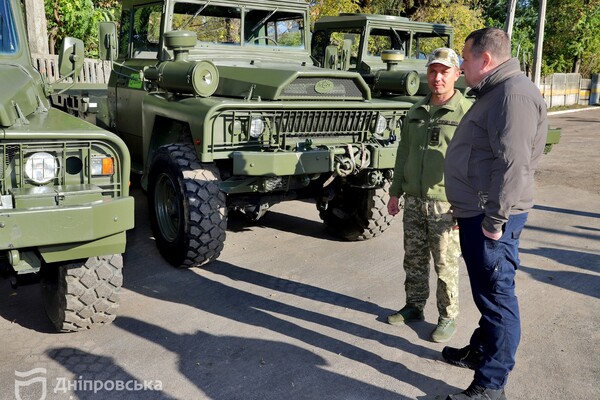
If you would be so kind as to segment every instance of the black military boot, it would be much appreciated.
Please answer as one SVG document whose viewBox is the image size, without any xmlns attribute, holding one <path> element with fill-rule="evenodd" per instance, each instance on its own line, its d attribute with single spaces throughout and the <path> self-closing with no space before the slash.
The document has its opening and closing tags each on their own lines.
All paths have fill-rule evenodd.
<svg viewBox="0 0 600 400">
<path fill-rule="evenodd" d="M 453 365 L 464 368 L 475 369 L 483 362 L 484 356 L 480 351 L 473 349 L 469 345 L 461 349 L 446 346 L 442 351 L 442 355 L 445 361 Z"/>
<path fill-rule="evenodd" d="M 462 392 L 448 396 L 445 400 L 506 400 L 505 392 L 503 388 L 499 389 L 492 389 L 488 388 L 472 383 L 467 389 Z"/>
</svg>

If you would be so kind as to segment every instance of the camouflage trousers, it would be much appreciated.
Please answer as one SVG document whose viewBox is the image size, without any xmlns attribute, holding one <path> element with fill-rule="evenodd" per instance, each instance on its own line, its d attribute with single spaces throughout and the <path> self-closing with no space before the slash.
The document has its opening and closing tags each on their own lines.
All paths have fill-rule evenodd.
<svg viewBox="0 0 600 400">
<path fill-rule="evenodd" d="M 460 256 L 460 249 L 458 232 L 455 219 L 450 212 L 450 203 L 441 201 L 428 200 L 406 195 L 403 215 L 404 237 L 404 269 L 406 274 L 405 287 L 407 304 L 412 304 L 422 310 L 430 294 L 429 283 L 430 262 L 433 257 L 434 268 L 438 276 L 436 294 L 439 316 L 445 318 L 456 318 L 459 311 L 458 286 L 458 260 Z"/>
</svg>

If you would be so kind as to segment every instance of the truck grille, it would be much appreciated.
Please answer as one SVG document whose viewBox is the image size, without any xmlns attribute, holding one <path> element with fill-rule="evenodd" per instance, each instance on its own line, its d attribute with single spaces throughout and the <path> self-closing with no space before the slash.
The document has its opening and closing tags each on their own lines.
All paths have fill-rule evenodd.
<svg viewBox="0 0 600 400">
<path fill-rule="evenodd" d="M 248 121 L 255 117 L 260 117 L 267 121 L 267 126 L 271 136 L 275 135 L 291 138 L 309 138 L 342 137 L 352 137 L 357 140 L 366 140 L 379 115 L 379 111 L 367 110 L 283 110 L 279 111 L 267 110 L 257 110 L 252 112 L 242 111 L 234 111 L 223 115 L 226 121 L 242 120 L 247 127 Z"/>
<path fill-rule="evenodd" d="M 365 99 L 364 95 L 353 79 L 336 78 L 304 77 L 299 77 L 283 89 L 279 98 L 282 99 L 303 99 L 326 98 L 342 98 L 350 100 L 354 100 Z M 318 91 L 319 83 L 327 82 L 328 90 L 324 91 Z"/>
<path fill-rule="evenodd" d="M 40 186 L 31 182 L 28 178 L 25 169 L 27 159 L 35 153 L 44 152 L 53 156 L 56 161 L 56 174 L 53 180 L 41 186 L 59 186 L 93 184 L 103 188 L 105 195 L 114 196 L 121 191 L 119 158 L 113 156 L 115 164 L 115 172 L 112 176 L 92 177 L 89 172 L 91 168 L 90 163 L 93 155 L 113 155 L 118 153 L 106 143 L 95 141 L 78 141 L 76 142 L 38 142 L 4 143 L 0 144 L 0 194 L 5 195 L 10 193 L 11 189 L 19 189 Z"/>
<path fill-rule="evenodd" d="M 359 135 L 368 131 L 373 123 L 377 118 L 377 112 L 369 111 L 339 111 L 341 110 L 329 111 L 286 111 L 275 114 L 274 119 L 280 133 L 286 134 L 290 137 L 321 136 Z"/>
</svg>

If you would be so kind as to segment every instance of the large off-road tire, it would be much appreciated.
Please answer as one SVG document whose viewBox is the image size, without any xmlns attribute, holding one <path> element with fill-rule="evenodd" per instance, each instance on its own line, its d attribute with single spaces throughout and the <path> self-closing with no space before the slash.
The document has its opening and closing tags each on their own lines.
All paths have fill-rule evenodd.
<svg viewBox="0 0 600 400">
<path fill-rule="evenodd" d="M 120 291 L 123 281 L 122 269 L 123 265 L 122 255 L 117 254 L 113 255 L 92 257 L 65 265 L 46 265 L 42 266 L 41 281 L 42 293 L 44 301 L 44 307 L 49 318 L 59 332 L 70 332 L 81 331 L 112 322 L 115 318 L 119 303 Z"/>
<path fill-rule="evenodd" d="M 164 258 L 174 266 L 183 267 L 201 266 L 217 259 L 223 248 L 226 235 L 227 220 L 226 211 L 226 195 L 219 189 L 220 175 L 217 167 L 210 164 L 203 164 L 198 161 L 194 147 L 190 144 L 172 144 L 159 148 L 156 152 L 151 165 L 148 184 L 148 197 L 151 223 L 158 249 Z"/>
<path fill-rule="evenodd" d="M 349 241 L 358 241 L 373 238 L 381 234 L 391 225 L 392 219 L 387 210 L 387 203 L 389 199 L 388 183 L 383 188 L 373 189 L 365 189 L 346 186 L 342 187 L 334 198 L 330 201 L 326 209 L 320 211 L 320 216 L 327 228 L 336 236 Z"/>
</svg>

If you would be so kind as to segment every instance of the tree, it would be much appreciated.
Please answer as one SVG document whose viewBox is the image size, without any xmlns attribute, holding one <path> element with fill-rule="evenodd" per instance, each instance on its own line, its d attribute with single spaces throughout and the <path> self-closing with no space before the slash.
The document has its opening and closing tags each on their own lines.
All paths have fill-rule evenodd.
<svg viewBox="0 0 600 400">
<path fill-rule="evenodd" d="M 92 57 L 97 55 L 97 36 L 98 22 L 108 20 L 114 20 L 118 19 L 120 7 L 116 0 L 45 0 L 45 9 L 48 26 L 48 31 L 49 49 L 52 54 L 56 54 L 59 45 L 65 37 L 70 36 L 84 40 L 87 55 Z"/>
<path fill-rule="evenodd" d="M 548 0 L 547 26 L 544 46 L 546 58 L 543 68 L 543 73 L 564 72 L 579 72 L 588 77 L 592 72 L 598 72 L 600 68 L 600 18 L 600 0 Z"/>
<path fill-rule="evenodd" d="M 325 16 L 335 16 L 342 12 L 349 13 L 356 13 L 362 10 L 358 0 L 306 0 L 311 5 L 310 10 L 311 25 L 319 18 Z"/>
<path fill-rule="evenodd" d="M 419 8 L 412 17 L 412 19 L 426 22 L 447 24 L 454 27 L 454 46 L 456 51 L 462 52 L 465 40 L 469 33 L 473 31 L 484 27 L 484 18 L 481 10 L 472 8 L 471 0 L 429 0 L 424 2 L 425 5 Z"/>
<path fill-rule="evenodd" d="M 427 6 L 428 0 L 371 0 L 369 9 L 372 13 L 387 15 L 404 16 L 410 18 L 420 9 Z"/>
<path fill-rule="evenodd" d="M 600 69 L 600 37 L 597 33 L 600 29 L 600 0 L 548 0 L 546 16 L 542 64 L 542 73 L 546 75 L 556 72 L 579 72 L 586 76 Z M 512 37 L 513 55 L 520 59 L 527 72 L 532 62 L 535 39 L 535 29 L 539 4 L 538 0 L 517 0 L 515 16 L 515 23 Z M 507 0 L 479 0 L 475 6 L 481 9 L 485 20 L 485 25 L 503 28 L 507 4 Z"/>
</svg>

